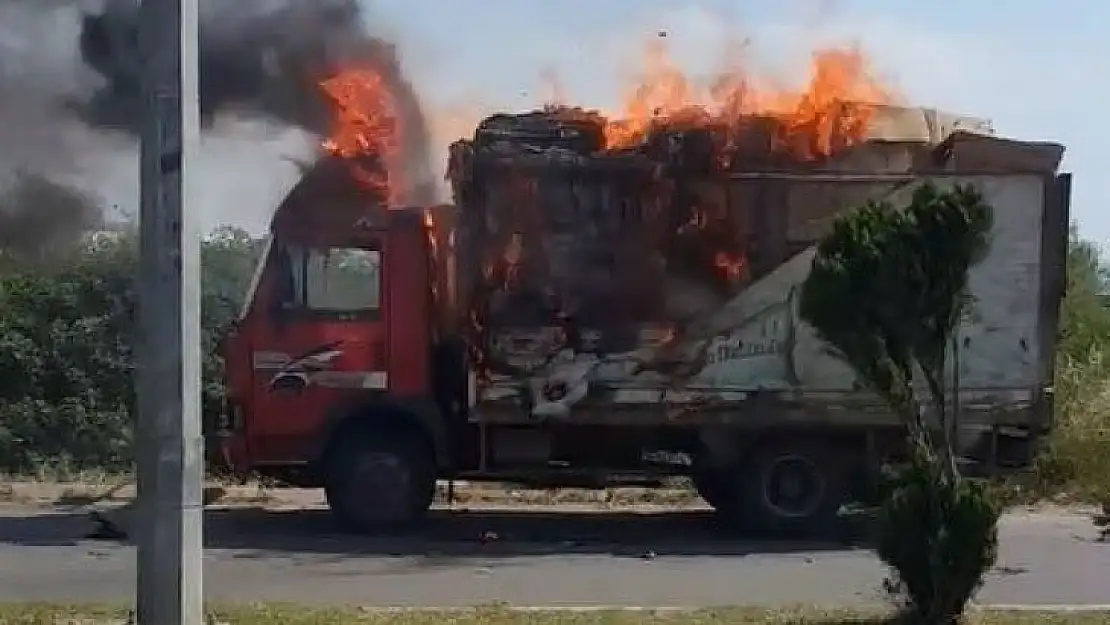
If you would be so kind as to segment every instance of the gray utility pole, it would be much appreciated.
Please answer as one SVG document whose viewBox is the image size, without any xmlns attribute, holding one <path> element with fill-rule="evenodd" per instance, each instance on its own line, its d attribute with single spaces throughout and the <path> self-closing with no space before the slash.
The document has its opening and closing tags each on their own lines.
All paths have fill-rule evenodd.
<svg viewBox="0 0 1110 625">
<path fill-rule="evenodd" d="M 198 62 L 198 0 L 142 0 L 139 11 L 139 47 L 142 64 L 140 256 L 138 369 L 137 382 L 138 507 L 135 527 L 138 544 L 137 615 L 139 625 L 204 625 L 202 561 L 202 495 L 204 460 L 200 410 L 201 394 L 199 249 L 200 235 L 196 221 L 195 186 L 188 174 L 199 147 Z"/>
</svg>

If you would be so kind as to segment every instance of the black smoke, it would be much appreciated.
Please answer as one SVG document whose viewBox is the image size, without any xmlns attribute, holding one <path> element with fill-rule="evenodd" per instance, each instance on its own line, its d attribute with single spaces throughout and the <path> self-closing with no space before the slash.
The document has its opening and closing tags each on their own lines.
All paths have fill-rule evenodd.
<svg viewBox="0 0 1110 625">
<path fill-rule="evenodd" d="M 87 94 L 93 78 L 75 61 L 73 43 L 79 32 L 76 7 L 68 0 L 30 3 L 19 0 L 0 0 L 0 255 L 6 267 L 13 260 L 19 263 L 47 263 L 73 250 L 89 231 L 101 228 L 105 216 L 99 196 L 80 184 L 85 175 L 85 156 L 104 161 L 119 158 L 121 143 L 94 131 L 74 117 L 67 103 Z"/>
<path fill-rule="evenodd" d="M 200 0 L 200 107 L 203 125 L 210 129 L 213 119 L 221 113 L 261 116 L 319 134 L 326 134 L 330 114 L 317 83 L 342 67 L 362 67 L 376 71 L 389 86 L 399 109 L 403 130 L 406 180 L 411 181 L 410 202 L 432 202 L 436 182 L 432 174 L 430 136 L 417 92 L 405 76 L 394 44 L 368 34 L 364 13 L 357 0 Z M 138 10 L 136 0 L 109 0 L 101 11 L 84 15 L 79 44 L 82 60 L 104 78 L 106 84 L 81 106 L 81 115 L 91 125 L 135 133 L 140 101 L 139 82 L 141 67 L 138 45 Z"/>
<path fill-rule="evenodd" d="M 17 172 L 13 181 L 0 196 L 0 259 L 13 260 L 21 264 L 35 264 L 49 261 L 59 254 L 71 249 L 84 234 L 103 226 L 101 207 L 89 196 L 69 186 L 53 181 L 42 175 L 29 172 Z"/>
</svg>

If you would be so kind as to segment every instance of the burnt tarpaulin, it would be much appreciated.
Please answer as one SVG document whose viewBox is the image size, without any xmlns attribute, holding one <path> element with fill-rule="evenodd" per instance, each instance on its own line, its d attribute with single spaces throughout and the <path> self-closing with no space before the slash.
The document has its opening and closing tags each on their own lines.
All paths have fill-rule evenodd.
<svg viewBox="0 0 1110 625">
<path fill-rule="evenodd" d="M 669 175 L 669 162 L 652 156 L 650 143 L 644 151 L 604 152 L 599 141 L 600 126 L 581 119 L 565 121 L 532 115 L 519 117 L 500 116 L 479 127 L 474 139 L 452 145 L 453 179 L 460 216 L 460 252 L 473 256 L 475 273 L 471 295 L 486 324 L 502 326 L 535 326 L 568 322 L 591 327 L 610 327 L 681 317 L 690 307 L 669 295 L 702 290 L 705 297 L 722 297 L 731 286 L 725 257 L 743 252 L 735 248 L 739 233 L 722 207 L 703 206 L 693 177 L 686 181 Z M 675 289 L 675 280 L 689 284 Z"/>
<path fill-rule="evenodd" d="M 890 194 L 923 176 L 1004 161 L 999 167 L 1042 167 L 1055 153 L 993 138 L 989 122 L 922 109 L 885 107 L 872 117 L 875 126 L 863 140 L 838 143 L 831 152 L 818 154 L 793 144 L 773 119 L 753 116 L 723 128 L 659 128 L 634 147 L 605 149 L 603 118 L 578 110 L 554 109 L 518 115 L 497 115 L 482 122 L 473 137 L 451 145 L 449 174 L 458 210 L 456 240 L 462 321 L 483 386 L 483 401 L 507 400 L 514 407 L 528 406 L 535 418 L 567 417 L 575 405 L 611 404 L 616 396 L 669 396 L 697 377 L 700 384 L 717 384 L 702 374 L 711 358 L 761 357 L 744 366 L 767 368 L 760 379 L 779 380 L 787 389 L 796 377 L 789 357 L 795 290 L 762 284 L 789 262 L 794 276 L 801 258 L 841 211 Z M 967 139 L 944 141 L 952 133 Z"/>
<path fill-rule="evenodd" d="M 531 399 L 533 415 L 556 416 L 584 397 L 588 378 L 615 354 L 623 354 L 622 375 L 651 366 L 650 359 L 632 355 L 649 343 L 658 346 L 674 338 L 691 318 L 726 301 L 749 279 L 742 221 L 728 209 L 727 172 L 717 159 L 717 137 L 702 131 L 664 133 L 651 137 L 636 149 L 604 150 L 603 120 L 580 112 L 546 111 L 517 116 L 497 115 L 480 124 L 472 140 L 459 141 L 450 148 L 451 178 L 458 210 L 456 253 L 459 257 L 461 300 L 474 359 L 484 377 L 516 380 Z"/>
</svg>

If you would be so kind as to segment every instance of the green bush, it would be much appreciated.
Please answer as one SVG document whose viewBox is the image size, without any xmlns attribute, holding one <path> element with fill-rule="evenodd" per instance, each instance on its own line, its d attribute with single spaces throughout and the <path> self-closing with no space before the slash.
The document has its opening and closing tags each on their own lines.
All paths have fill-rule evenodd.
<svg viewBox="0 0 1110 625">
<path fill-rule="evenodd" d="M 134 268 L 122 247 L 97 247 L 85 255 L 60 267 L 13 270 L 0 279 L 0 381 L 0 472 L 21 473 L 49 468 L 81 470 L 94 467 L 115 470 L 126 467 L 130 457 L 130 415 L 133 400 L 130 330 L 134 326 L 132 276 Z"/>
<path fill-rule="evenodd" d="M 981 586 L 984 576 L 994 565 L 997 555 L 997 527 L 1000 511 L 981 484 L 948 477 L 940 464 L 917 452 L 910 465 L 895 475 L 890 494 L 880 509 L 877 554 L 894 572 L 894 577 L 887 582 L 887 589 L 898 598 L 907 614 L 914 621 L 931 625 L 957 622 L 967 603 Z"/>
<path fill-rule="evenodd" d="M 1062 354 L 1056 370 L 1055 426 L 1048 440 L 1047 448 L 1036 460 L 1033 476 L 1036 481 L 1031 492 L 1032 496 L 1058 498 L 1066 500 L 1110 502 L 1110 361 L 1110 352 L 1094 350 L 1082 361 Z"/>
<path fill-rule="evenodd" d="M 927 183 L 915 190 L 906 208 L 873 202 L 837 219 L 828 235 L 819 243 L 811 272 L 803 286 L 800 314 L 854 371 L 859 382 L 872 391 L 903 419 L 912 452 L 912 464 L 900 474 L 885 499 L 879 521 L 879 555 L 896 573 L 890 589 L 900 594 L 908 614 L 929 625 L 956 621 L 996 559 L 998 512 L 982 489 L 960 478 L 950 433 L 952 420 L 944 378 L 946 352 L 956 327 L 973 304 L 968 285 L 970 269 L 987 251 L 994 212 L 973 186 L 957 186 L 945 191 Z M 922 398 L 915 388 L 920 381 L 927 390 Z M 930 413 L 936 417 L 935 424 L 923 417 Z"/>
<path fill-rule="evenodd" d="M 1023 479 L 1022 499 L 1046 497 L 1110 502 L 1110 308 L 1102 294 L 1110 291 L 1106 268 L 1096 246 L 1081 240 L 1073 230 L 1067 265 L 1067 290 L 1061 309 L 1060 338 L 1057 349 L 1054 383 L 1054 405 L 1055 423 L 1045 451 L 1037 459 L 1031 483 Z"/>
<path fill-rule="evenodd" d="M 117 472 L 129 470 L 133 461 L 132 417 L 135 400 L 132 372 L 136 298 L 137 248 L 133 232 L 102 238 L 48 263 L 9 263 L 0 274 L 0 474 L 52 473 L 59 476 L 93 470 Z M 223 394 L 222 363 L 215 349 L 220 329 L 237 313 L 260 247 L 259 242 L 240 231 L 225 229 L 213 234 L 202 246 L 202 270 L 203 406 L 207 412 L 219 411 Z"/>
</svg>

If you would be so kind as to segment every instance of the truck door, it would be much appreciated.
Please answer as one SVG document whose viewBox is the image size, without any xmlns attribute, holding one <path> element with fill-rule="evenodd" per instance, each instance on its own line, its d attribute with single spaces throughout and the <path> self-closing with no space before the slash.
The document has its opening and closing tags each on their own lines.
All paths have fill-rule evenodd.
<svg viewBox="0 0 1110 625">
<path fill-rule="evenodd" d="M 253 403 L 256 415 L 248 426 L 252 456 L 259 462 L 293 462 L 304 459 L 330 408 L 354 394 L 386 390 L 388 382 L 387 306 L 382 302 L 386 277 L 383 267 L 384 241 L 361 241 L 339 245 L 319 242 L 299 243 L 277 241 L 270 263 L 266 309 L 252 339 Z"/>
</svg>

